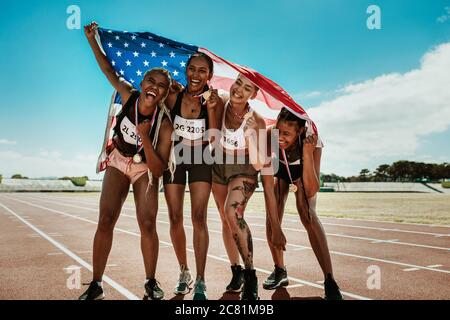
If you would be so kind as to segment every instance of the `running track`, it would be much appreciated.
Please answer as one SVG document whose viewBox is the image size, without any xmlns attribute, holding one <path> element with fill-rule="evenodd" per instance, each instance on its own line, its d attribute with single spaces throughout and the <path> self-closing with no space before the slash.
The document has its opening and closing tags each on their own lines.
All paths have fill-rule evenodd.
<svg viewBox="0 0 450 320">
<path fill-rule="evenodd" d="M 76 299 L 86 287 L 79 289 L 68 289 L 66 283 L 69 276 L 67 269 L 72 267 L 81 268 L 82 283 L 91 281 L 92 246 L 98 215 L 98 194 L 77 195 L 52 193 L 11 193 L 0 195 L 0 299 Z M 450 299 L 450 227 L 320 217 L 327 234 L 336 278 L 347 299 Z M 249 208 L 246 213 L 246 219 L 251 228 L 254 240 L 254 260 L 260 285 L 260 299 L 319 299 L 323 294 L 321 271 L 309 243 L 307 235 L 297 216 L 287 214 L 283 222 L 283 228 L 288 241 L 286 263 L 290 281 L 289 288 L 272 291 L 263 290 L 261 284 L 274 267 L 265 238 L 265 219 L 263 214 L 254 212 Z M 130 194 L 116 226 L 113 246 L 106 270 L 104 285 L 107 299 L 142 299 L 144 274 L 140 250 L 139 229 L 136 221 L 133 200 Z M 206 269 L 207 292 L 210 299 L 239 299 L 238 295 L 224 294 L 223 290 L 230 279 L 229 263 L 222 243 L 220 218 L 215 208 L 209 208 L 208 217 L 210 243 Z M 170 239 L 167 209 L 161 196 L 157 227 L 160 240 L 160 250 L 157 271 L 157 278 L 166 294 L 166 299 L 192 299 L 192 295 L 174 296 L 172 290 L 178 276 L 178 267 Z M 185 207 L 185 222 L 188 247 L 188 259 L 190 268 L 195 275 L 195 265 L 192 247 L 192 230 L 189 211 Z M 379 268 L 381 289 L 368 288 L 369 268 Z"/>
</svg>

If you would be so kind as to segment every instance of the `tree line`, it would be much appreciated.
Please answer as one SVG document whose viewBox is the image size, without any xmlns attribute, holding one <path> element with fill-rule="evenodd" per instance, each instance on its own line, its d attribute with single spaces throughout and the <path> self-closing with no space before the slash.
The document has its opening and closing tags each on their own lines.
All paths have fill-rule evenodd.
<svg viewBox="0 0 450 320">
<path fill-rule="evenodd" d="M 333 174 L 324 174 L 321 177 L 324 182 L 400 182 L 439 182 L 450 178 L 450 163 L 435 164 L 402 160 L 392 163 L 391 165 L 385 164 L 379 165 L 373 172 L 366 168 L 361 170 L 358 176 L 344 177 Z"/>
</svg>

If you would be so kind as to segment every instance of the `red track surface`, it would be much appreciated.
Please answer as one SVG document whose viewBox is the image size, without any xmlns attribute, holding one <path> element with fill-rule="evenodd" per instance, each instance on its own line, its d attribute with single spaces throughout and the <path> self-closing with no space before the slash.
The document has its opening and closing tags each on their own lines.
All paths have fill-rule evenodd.
<svg viewBox="0 0 450 320">
<path fill-rule="evenodd" d="M 91 281 L 92 246 L 98 215 L 98 194 L 85 195 L 30 193 L 0 195 L 0 299 L 76 299 L 86 288 L 68 290 L 66 283 L 69 276 L 65 268 L 72 266 L 81 266 L 82 283 Z M 406 224 L 330 218 L 320 217 L 327 233 L 336 278 L 347 299 L 450 299 L 450 227 Z M 317 299 L 323 296 L 322 280 L 323 276 L 310 246 L 307 235 L 297 216 L 286 216 L 283 225 L 288 242 L 286 261 L 291 287 L 274 291 L 266 291 L 260 286 L 274 267 L 265 237 L 264 214 L 252 213 L 250 208 L 245 216 L 254 237 L 254 260 L 260 285 L 259 293 L 262 299 Z M 141 254 L 139 233 L 132 201 L 127 201 L 117 224 L 112 251 L 109 260 L 104 281 L 106 299 L 141 299 L 143 295 L 144 272 Z M 206 282 L 209 299 L 239 299 L 238 295 L 223 294 L 224 289 L 230 278 L 230 268 L 222 242 L 220 217 L 214 208 L 210 208 L 208 219 L 210 238 L 209 255 L 206 268 Z M 157 270 L 157 278 L 166 294 L 166 299 L 192 299 L 192 295 L 174 296 L 172 291 L 178 276 L 178 267 L 170 241 L 167 211 L 164 201 L 160 201 L 158 217 L 158 232 L 161 244 Z M 370 275 L 366 272 L 370 266 L 378 266 L 381 272 L 381 289 L 368 289 L 367 282 Z M 188 259 L 190 268 L 195 276 L 195 266 L 192 248 L 192 230 L 188 211 L 186 211 L 185 223 L 188 240 Z"/>
</svg>

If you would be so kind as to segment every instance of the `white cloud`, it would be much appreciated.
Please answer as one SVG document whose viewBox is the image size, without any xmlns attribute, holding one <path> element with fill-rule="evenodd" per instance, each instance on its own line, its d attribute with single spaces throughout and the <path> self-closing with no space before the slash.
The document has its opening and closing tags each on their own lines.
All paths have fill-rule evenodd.
<svg viewBox="0 0 450 320">
<path fill-rule="evenodd" d="M 7 139 L 0 139 L 0 145 L 15 145 L 16 143 L 16 141 L 12 141 Z"/>
<path fill-rule="evenodd" d="M 365 167 L 372 168 L 388 159 L 405 158 L 414 156 L 419 145 L 420 138 L 432 133 L 445 132 L 450 126 L 450 43 L 445 43 L 435 48 L 423 56 L 420 68 L 403 74 L 395 73 L 384 75 L 359 83 L 348 85 L 343 89 L 341 94 L 332 100 L 321 103 L 318 107 L 307 110 L 317 124 L 325 146 L 321 171 L 346 175 L 358 173 L 360 169 Z"/>
<path fill-rule="evenodd" d="M 18 173 L 31 178 L 36 178 L 50 176 L 55 176 L 59 177 L 68 176 L 83 176 L 87 175 L 90 179 L 97 179 L 102 177 L 95 172 L 97 156 L 93 155 L 84 155 L 78 154 L 68 157 L 64 157 L 59 151 L 50 151 L 42 150 L 37 154 L 33 155 L 29 154 L 23 154 L 12 151 L 0 151 L 0 172 L 4 177 L 8 177 L 14 174 Z"/>
<path fill-rule="evenodd" d="M 450 7 L 446 7 L 445 9 L 446 13 L 437 18 L 437 22 L 441 23 L 445 23 L 446 21 L 450 20 Z"/>
</svg>

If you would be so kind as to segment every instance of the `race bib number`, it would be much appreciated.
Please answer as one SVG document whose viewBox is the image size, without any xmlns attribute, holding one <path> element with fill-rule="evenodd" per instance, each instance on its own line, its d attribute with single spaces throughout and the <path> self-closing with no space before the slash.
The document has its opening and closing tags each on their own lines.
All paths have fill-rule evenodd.
<svg viewBox="0 0 450 320">
<path fill-rule="evenodd" d="M 127 143 L 132 145 L 136 145 L 136 128 L 134 124 L 126 117 L 124 117 L 120 125 L 120 129 L 124 140 Z M 142 142 L 140 137 L 138 137 L 138 144 L 139 146 L 143 143 Z"/>
<path fill-rule="evenodd" d="M 174 121 L 174 129 L 176 134 L 186 139 L 193 140 L 202 139 L 206 129 L 205 126 L 205 119 L 186 119 L 181 117 L 177 115 Z"/>
<path fill-rule="evenodd" d="M 245 149 L 246 147 L 245 136 L 244 138 L 243 130 L 239 129 L 239 130 L 232 132 L 228 130 L 227 129 L 227 133 L 223 136 L 222 140 L 222 144 L 224 148 L 231 150 L 241 149 Z"/>
</svg>

